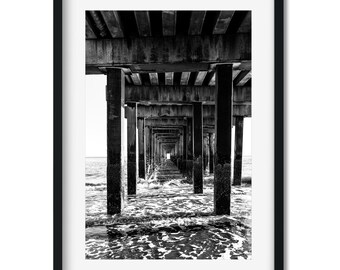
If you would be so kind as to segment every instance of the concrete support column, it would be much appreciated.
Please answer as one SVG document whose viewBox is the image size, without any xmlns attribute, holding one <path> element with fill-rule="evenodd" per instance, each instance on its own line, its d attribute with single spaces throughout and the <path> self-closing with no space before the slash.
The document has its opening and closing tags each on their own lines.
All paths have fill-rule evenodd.
<svg viewBox="0 0 340 270">
<path fill-rule="evenodd" d="M 231 176 L 231 148 L 232 126 L 232 92 L 233 88 L 232 81 L 232 64 L 222 64 L 216 66 L 215 93 L 215 149 L 216 149 L 215 156 L 214 190 L 214 206 L 216 215 L 221 215 L 225 214 L 230 215 Z"/>
<path fill-rule="evenodd" d="M 139 118 L 138 121 L 138 142 L 139 160 L 139 177 L 141 178 L 145 178 L 145 151 L 145 131 L 144 122 L 145 124 L 144 118 Z"/>
<path fill-rule="evenodd" d="M 186 128 L 183 128 L 183 133 L 182 137 L 183 143 L 183 147 L 182 164 L 182 173 L 185 174 L 186 174 L 186 170 L 187 154 L 187 132 Z"/>
<path fill-rule="evenodd" d="M 155 140 L 154 136 L 154 132 L 152 128 L 150 130 L 150 143 L 151 147 L 150 152 L 150 173 L 152 174 L 154 170 L 155 166 L 154 157 L 155 148 L 155 144 L 154 140 Z"/>
<path fill-rule="evenodd" d="M 192 177 L 193 159 L 193 149 L 192 130 L 192 118 L 187 118 L 187 139 L 188 143 L 187 152 L 187 162 L 186 166 L 187 170 L 187 179 L 189 182 L 192 181 Z"/>
<path fill-rule="evenodd" d="M 203 136 L 203 166 L 204 175 L 206 173 L 208 165 L 209 160 L 209 156 L 208 141 L 208 136 L 209 135 L 205 134 Z"/>
<path fill-rule="evenodd" d="M 177 140 L 175 144 L 175 164 L 177 167 L 178 169 L 179 167 L 179 162 L 178 164 L 179 158 L 179 140 Z"/>
<path fill-rule="evenodd" d="M 127 119 L 128 131 L 127 137 L 128 141 L 128 147 L 127 151 L 128 155 L 128 166 L 127 170 L 128 174 L 128 195 L 135 195 L 136 193 L 137 181 L 137 154 L 136 150 L 137 150 L 136 146 L 137 132 L 137 107 L 136 103 L 130 103 L 126 108 Z"/>
<path fill-rule="evenodd" d="M 145 177 L 149 177 L 150 169 L 150 151 L 151 147 L 150 142 L 150 128 L 145 126 L 144 128 L 145 138 Z"/>
<path fill-rule="evenodd" d="M 160 146 L 159 139 L 156 139 L 156 154 L 155 152 L 156 164 L 158 165 L 160 161 Z"/>
<path fill-rule="evenodd" d="M 235 135 L 234 156 L 234 176 L 233 185 L 241 185 L 242 173 L 242 159 L 243 139 L 243 127 L 244 119 L 242 116 L 238 116 L 236 117 L 235 118 Z"/>
<path fill-rule="evenodd" d="M 193 177 L 194 189 L 194 193 L 203 193 L 203 136 L 203 125 L 202 102 L 194 102 L 192 106 L 193 108 Z"/>
<path fill-rule="evenodd" d="M 209 133 L 209 172 L 211 175 L 214 171 L 214 133 Z"/>
<path fill-rule="evenodd" d="M 121 213 L 121 211 L 124 207 L 126 199 L 126 164 L 127 160 L 126 149 L 126 129 L 124 106 L 125 100 L 125 74 L 119 69 L 109 69 L 107 71 L 107 85 L 106 90 L 107 112 L 107 213 L 110 215 Z"/>
</svg>

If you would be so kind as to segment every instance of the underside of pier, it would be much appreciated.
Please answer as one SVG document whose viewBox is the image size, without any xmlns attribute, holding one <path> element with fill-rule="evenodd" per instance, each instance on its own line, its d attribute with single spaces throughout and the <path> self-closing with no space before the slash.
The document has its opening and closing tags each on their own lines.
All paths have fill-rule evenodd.
<svg viewBox="0 0 340 270">
<path fill-rule="evenodd" d="M 240 187 L 242 183 L 242 154 L 244 118 L 251 117 L 252 78 L 251 73 L 251 11 L 86 11 L 86 75 L 101 74 L 107 77 L 106 93 L 107 111 L 107 214 L 113 215 L 131 211 L 131 207 L 143 201 L 144 190 L 138 189 L 138 183 L 150 183 L 156 179 L 159 185 L 179 178 L 186 185 L 184 189 L 194 196 L 204 196 L 211 193 L 212 208 L 206 212 L 216 217 L 235 213 L 231 206 L 235 201 L 232 196 L 234 188 Z M 207 185 L 206 176 L 212 179 Z M 138 201 L 129 201 L 130 197 Z M 235 138 L 232 142 L 232 131 Z M 232 143 L 234 151 L 232 156 Z"/>
</svg>

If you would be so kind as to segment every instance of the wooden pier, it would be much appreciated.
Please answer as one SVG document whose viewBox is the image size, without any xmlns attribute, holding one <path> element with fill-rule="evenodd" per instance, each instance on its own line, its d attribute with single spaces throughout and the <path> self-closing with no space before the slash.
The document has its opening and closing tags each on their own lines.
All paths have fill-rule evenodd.
<svg viewBox="0 0 340 270">
<path fill-rule="evenodd" d="M 107 108 L 107 208 L 108 214 L 120 213 L 127 202 L 127 195 L 136 195 L 138 178 L 148 178 L 159 164 L 170 154 L 171 159 L 178 170 L 175 174 L 182 173 L 192 184 L 193 192 L 199 194 L 203 192 L 203 177 L 205 172 L 214 173 L 214 210 L 216 215 L 230 214 L 230 205 L 231 185 L 241 185 L 243 129 L 243 119 L 251 116 L 251 11 L 86 11 L 86 74 L 104 74 L 107 78 L 106 94 Z M 231 158 L 232 143 L 234 144 L 234 165 Z M 235 140 L 232 142 L 232 126 L 235 126 Z"/>
</svg>

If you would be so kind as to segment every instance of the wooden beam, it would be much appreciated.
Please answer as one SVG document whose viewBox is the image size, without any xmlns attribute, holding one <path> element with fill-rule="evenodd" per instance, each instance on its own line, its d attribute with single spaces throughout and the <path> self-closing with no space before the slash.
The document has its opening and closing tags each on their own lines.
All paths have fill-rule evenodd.
<svg viewBox="0 0 340 270">
<path fill-rule="evenodd" d="M 204 86 L 208 86 L 211 80 L 215 73 L 214 71 L 210 71 L 206 73 L 208 74 L 206 75 L 202 84 Z"/>
<path fill-rule="evenodd" d="M 132 73 L 131 76 L 132 82 L 133 80 L 134 85 L 141 85 L 141 81 L 140 76 L 138 73 Z"/>
<path fill-rule="evenodd" d="M 152 128 L 152 132 L 153 134 L 156 133 L 180 133 L 180 130 L 184 127 L 180 126 L 175 127 L 167 126 L 168 127 L 164 126 L 157 126 L 153 127 L 150 128 Z"/>
<path fill-rule="evenodd" d="M 171 119 L 175 121 L 167 121 L 166 120 L 166 119 L 161 118 L 161 117 L 157 119 L 153 119 L 145 118 L 145 126 L 148 127 L 154 127 L 166 129 L 176 128 L 185 127 L 187 126 L 187 121 L 178 117 L 177 120 L 173 119 Z M 204 118 L 203 121 L 203 127 L 206 129 L 213 129 L 215 126 L 215 119 L 212 117 L 208 118 Z M 142 119 L 144 118 L 139 118 Z"/>
<path fill-rule="evenodd" d="M 164 105 L 160 106 L 156 105 L 145 106 L 140 104 L 138 112 L 138 117 L 146 117 L 144 118 L 153 117 L 162 117 L 167 116 L 174 117 L 172 116 L 185 117 L 192 117 L 192 109 L 190 105 L 183 105 L 179 106 L 175 105 Z M 233 116 L 238 116 L 251 117 L 251 104 L 244 104 L 240 105 L 235 103 L 233 106 Z M 208 118 L 215 117 L 215 105 L 203 105 L 203 117 Z"/>
<path fill-rule="evenodd" d="M 197 76 L 195 83 L 196 87 L 197 86 L 203 85 L 202 84 L 207 74 L 207 71 L 200 71 Z"/>
<path fill-rule="evenodd" d="M 215 103 L 215 87 L 211 86 L 173 86 L 169 85 L 161 86 L 149 86 L 139 85 L 141 86 L 128 85 L 125 92 L 126 94 L 125 98 L 126 102 L 136 102 L 152 104 L 163 103 L 173 104 L 186 103 L 190 103 L 196 101 L 210 103 Z M 234 100 L 232 101 L 239 103 L 247 103 L 251 102 L 251 86 L 241 86 L 239 87 L 234 87 L 233 92 Z"/>
<path fill-rule="evenodd" d="M 237 32 L 240 33 L 249 33 L 251 30 L 251 11 L 248 11 L 246 15 Z"/>
<path fill-rule="evenodd" d="M 250 71 L 241 79 L 240 80 L 237 85 L 238 86 L 242 86 L 246 84 L 249 80 L 250 78 L 251 80 L 251 71 Z"/>
<path fill-rule="evenodd" d="M 190 63 L 161 63 L 139 64 L 131 64 L 117 65 L 117 67 L 123 69 L 126 74 L 137 73 L 159 73 L 172 72 L 176 73 L 189 72 L 193 72 L 208 71 L 208 74 L 212 73 L 214 75 L 217 63 L 199 63 L 194 62 Z M 233 62 L 233 66 L 234 72 L 239 72 L 245 70 L 251 70 L 251 60 L 246 60 L 241 62 Z M 87 74 L 94 74 L 94 72 L 88 69 L 97 70 L 95 74 L 99 74 L 102 73 L 106 74 L 106 68 L 110 68 L 113 66 L 106 66 L 100 65 L 98 66 L 87 66 L 86 69 Z M 209 80 L 210 82 L 211 77 L 210 75 Z M 99 68 L 101 72 L 98 71 Z"/>
<path fill-rule="evenodd" d="M 192 11 L 189 28 L 188 33 L 190 35 L 200 35 L 203 26 L 204 20 L 206 13 L 206 11 Z"/>
<path fill-rule="evenodd" d="M 227 30 L 231 20 L 234 13 L 234 11 L 221 11 L 214 29 L 213 32 L 213 34 L 225 34 Z"/>
<path fill-rule="evenodd" d="M 119 10 L 117 12 L 120 22 L 121 27 L 124 35 L 126 38 L 135 37 L 139 37 L 139 36 L 136 19 L 135 16 L 134 11 L 130 10 Z"/>
<path fill-rule="evenodd" d="M 96 39 L 97 37 L 94 32 L 93 30 L 86 19 L 86 39 Z"/>
<path fill-rule="evenodd" d="M 190 77 L 190 72 L 182 72 L 181 80 L 180 84 L 183 85 L 187 85 Z"/>
<path fill-rule="evenodd" d="M 166 136 L 160 135 L 159 137 L 156 133 L 156 139 L 163 142 L 177 142 L 179 140 L 180 136 Z"/>
<path fill-rule="evenodd" d="M 135 16 L 137 24 L 139 35 L 143 37 L 150 36 L 151 36 L 151 32 L 150 21 L 149 12 L 147 11 L 134 11 Z"/>
<path fill-rule="evenodd" d="M 163 11 L 162 14 L 163 33 L 163 36 L 174 36 L 176 32 L 176 11 Z"/>
<path fill-rule="evenodd" d="M 172 125 L 176 126 L 181 125 L 186 125 L 187 122 L 186 119 L 180 118 L 160 118 L 156 119 L 145 119 L 145 125 L 148 126 L 159 126 Z"/>
<path fill-rule="evenodd" d="M 88 15 L 89 13 L 95 26 L 98 29 L 99 35 L 102 38 L 107 38 L 108 36 L 107 28 L 105 23 L 101 18 L 98 11 L 88 11 Z"/>
<path fill-rule="evenodd" d="M 129 75 L 125 75 L 126 81 L 130 84 L 132 84 L 131 76 Z"/>
<path fill-rule="evenodd" d="M 236 33 L 238 30 L 244 19 L 249 11 L 243 10 L 237 10 L 239 11 L 235 11 L 231 21 L 228 27 L 226 34 Z"/>
<path fill-rule="evenodd" d="M 233 73 L 232 78 L 234 82 L 234 79 L 238 76 L 241 71 L 242 70 L 233 70 Z"/>
<path fill-rule="evenodd" d="M 145 126 L 149 126 L 167 128 L 182 127 L 186 127 L 188 123 L 188 121 L 186 117 L 159 117 L 155 118 L 145 118 Z M 204 128 L 214 127 L 215 124 L 214 120 L 215 121 L 213 117 L 209 118 L 204 118 L 203 120 L 203 124 Z"/>
<path fill-rule="evenodd" d="M 157 138 L 163 137 L 167 137 L 172 138 L 181 136 L 180 135 L 180 133 L 156 133 L 158 132 L 155 133 Z"/>
<path fill-rule="evenodd" d="M 123 33 L 121 27 L 118 15 L 116 11 L 101 11 L 102 16 L 110 33 L 113 38 L 121 38 L 123 37 Z"/>
<path fill-rule="evenodd" d="M 165 75 L 165 85 L 173 85 L 173 79 L 174 73 L 172 72 L 166 72 Z"/>
<path fill-rule="evenodd" d="M 210 63 L 150 63 L 148 64 L 137 64 L 125 65 L 123 66 L 128 66 L 131 70 L 133 72 L 143 73 L 158 72 L 184 72 L 201 71 L 208 70 L 212 67 Z"/>
<path fill-rule="evenodd" d="M 132 36 L 129 40 L 124 38 L 120 39 L 106 39 L 86 40 L 86 67 L 97 66 L 115 66 L 139 64 L 170 64 L 206 62 L 225 62 L 232 63 L 251 59 L 251 35 L 240 33 L 239 34 L 225 35 L 186 36 L 162 37 L 146 37 L 140 38 Z"/>
<path fill-rule="evenodd" d="M 235 85 L 239 85 L 237 84 L 250 72 L 248 71 L 241 71 L 236 77 L 233 81 L 234 86 Z"/>
<path fill-rule="evenodd" d="M 147 118 L 152 117 L 175 117 L 173 116 L 180 117 L 192 117 L 192 106 L 188 105 L 161 105 L 163 106 L 155 105 L 139 105 L 138 117 L 143 117 Z M 251 104 L 233 104 L 233 116 L 238 116 L 251 117 Z M 203 105 L 203 118 L 210 118 L 215 117 L 215 105 Z"/>
<path fill-rule="evenodd" d="M 243 86 L 244 84 L 243 85 L 239 85 L 239 83 L 242 80 L 234 81 L 242 71 L 242 77 L 249 73 L 249 71 L 247 70 L 242 70 L 234 69 L 233 72 L 232 78 L 234 82 L 234 86 L 237 86 L 235 85 Z M 215 86 L 215 73 L 210 81 L 209 86 Z M 251 74 L 250 72 L 250 76 L 247 80 L 247 81 L 251 78 Z"/>
<path fill-rule="evenodd" d="M 157 85 L 159 84 L 158 79 L 158 74 L 156 73 L 149 73 L 149 77 L 150 79 L 151 85 Z"/>
<path fill-rule="evenodd" d="M 209 86 L 215 86 L 215 81 L 216 77 L 215 79 L 215 74 L 214 74 L 209 83 Z"/>
</svg>

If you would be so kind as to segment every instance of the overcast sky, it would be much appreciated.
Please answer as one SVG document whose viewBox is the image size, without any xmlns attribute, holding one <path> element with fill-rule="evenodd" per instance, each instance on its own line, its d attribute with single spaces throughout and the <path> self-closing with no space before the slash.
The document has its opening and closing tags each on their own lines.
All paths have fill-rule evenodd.
<svg viewBox="0 0 340 270">
<path fill-rule="evenodd" d="M 102 75 L 87 75 L 86 78 L 86 157 L 106 157 L 106 101 L 105 96 L 106 76 Z M 244 123 L 243 151 L 243 155 L 251 155 L 251 118 L 245 118 Z M 234 142 L 234 137 L 232 141 Z"/>
</svg>

